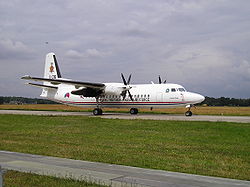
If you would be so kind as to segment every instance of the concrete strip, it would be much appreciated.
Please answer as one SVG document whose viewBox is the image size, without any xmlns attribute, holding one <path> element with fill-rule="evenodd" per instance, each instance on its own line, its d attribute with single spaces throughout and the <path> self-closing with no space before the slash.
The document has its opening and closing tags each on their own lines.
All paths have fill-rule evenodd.
<svg viewBox="0 0 250 187">
<path fill-rule="evenodd" d="M 216 122 L 221 121 L 228 122 L 249 123 L 250 123 L 250 116 L 219 116 L 199 115 L 194 115 L 191 117 L 187 117 L 183 115 L 152 114 L 145 114 L 131 115 L 127 113 L 105 113 L 105 114 L 101 116 L 96 116 L 98 117 L 112 119 L 137 119 L 158 120 L 167 120 L 188 121 L 209 121 Z M 90 112 L 68 112 L 48 111 L 35 111 L 15 110 L 0 110 L 0 114 L 11 114 L 32 115 L 39 115 L 68 116 L 92 116 L 93 118 L 93 114 Z"/>
<path fill-rule="evenodd" d="M 11 170 L 21 171 L 19 172 L 33 173 L 43 175 L 53 176 L 63 178 L 71 178 L 77 180 L 82 180 L 90 182 L 94 182 L 98 184 L 109 185 L 111 185 L 111 180 L 117 178 L 122 177 L 122 175 L 119 175 L 102 172 L 95 171 L 84 169 L 72 168 L 70 167 L 58 166 L 50 164 L 45 164 L 43 163 L 26 161 L 16 160 L 17 161 L 13 161 L 7 162 L 1 165 L 6 169 Z"/>
<path fill-rule="evenodd" d="M 249 123 L 250 123 L 250 117 L 246 116 L 218 116 L 200 115 L 193 115 L 192 117 L 188 117 L 181 115 L 173 115 L 155 114 L 144 114 L 134 115 L 130 115 L 118 114 L 120 115 L 112 114 L 108 114 L 110 115 L 105 115 L 101 116 L 102 118 L 117 119 L 138 119 L 157 120 L 165 120 L 184 121 L 206 121 L 217 122 L 221 121 L 228 122 Z"/>
<path fill-rule="evenodd" d="M 117 187 L 121 186 L 125 187 L 128 186 L 132 186 L 175 187 L 211 187 L 209 186 L 218 187 L 250 187 L 250 181 L 246 181 L 222 178 L 203 176 L 181 173 L 158 170 L 139 168 L 134 167 L 92 162 L 84 161 L 61 158 L 37 155 L 28 154 L 5 151 L 0 151 L 0 164 L 3 168 L 26 172 L 63 177 L 67 177 L 109 185 Z"/>
</svg>

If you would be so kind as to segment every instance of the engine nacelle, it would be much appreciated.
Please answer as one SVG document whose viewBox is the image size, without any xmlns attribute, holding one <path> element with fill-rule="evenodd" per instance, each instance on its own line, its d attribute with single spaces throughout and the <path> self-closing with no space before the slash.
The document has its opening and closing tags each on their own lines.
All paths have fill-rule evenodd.
<svg viewBox="0 0 250 187">
<path fill-rule="evenodd" d="M 109 84 L 111 85 L 106 85 L 105 90 L 104 88 L 104 93 L 108 95 L 121 95 L 125 90 L 124 85 L 120 84 L 122 85 L 118 84 L 120 85 Z"/>
</svg>

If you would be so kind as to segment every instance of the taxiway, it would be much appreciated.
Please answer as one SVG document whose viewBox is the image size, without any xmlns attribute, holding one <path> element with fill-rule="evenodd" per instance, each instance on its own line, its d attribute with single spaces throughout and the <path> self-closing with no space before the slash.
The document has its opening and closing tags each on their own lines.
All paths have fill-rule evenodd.
<svg viewBox="0 0 250 187">
<path fill-rule="evenodd" d="M 228 122 L 249 123 L 250 123 L 250 116 L 224 116 L 194 115 L 190 117 L 187 117 L 183 115 L 179 115 L 159 114 L 143 114 L 132 115 L 128 113 L 103 113 L 105 114 L 99 116 L 95 116 L 90 112 L 69 112 L 49 111 L 35 111 L 15 110 L 0 110 L 0 114 L 11 114 L 32 115 L 45 115 L 68 116 L 72 115 L 83 116 L 88 116 L 105 118 L 114 119 L 137 119 L 158 120 L 167 120 L 188 121 L 209 121 L 216 122 L 221 121 Z"/>
<path fill-rule="evenodd" d="M 20 171 L 21 172 L 36 173 L 36 174 L 53 176 L 65 178 L 70 178 L 92 182 L 99 184 L 117 187 L 138 187 L 136 186 L 142 187 L 146 186 L 157 187 L 224 187 L 250 187 L 250 181 L 237 180 L 224 178 L 203 176 L 197 175 L 174 172 L 164 171 L 162 170 L 146 169 L 134 167 L 93 162 L 45 156 L 13 152 L 5 151 L 0 151 L 0 164 L 4 169 Z"/>
</svg>

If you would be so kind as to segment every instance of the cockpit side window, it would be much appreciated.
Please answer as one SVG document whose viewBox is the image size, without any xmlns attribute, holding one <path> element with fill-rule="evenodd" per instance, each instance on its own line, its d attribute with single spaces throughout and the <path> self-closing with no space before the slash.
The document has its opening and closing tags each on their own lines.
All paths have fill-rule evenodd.
<svg viewBox="0 0 250 187">
<path fill-rule="evenodd" d="M 175 88 L 171 88 L 171 92 L 176 92 L 176 89 Z"/>
<path fill-rule="evenodd" d="M 181 92 L 185 92 L 185 89 L 183 88 L 179 88 L 177 89 Z"/>
</svg>

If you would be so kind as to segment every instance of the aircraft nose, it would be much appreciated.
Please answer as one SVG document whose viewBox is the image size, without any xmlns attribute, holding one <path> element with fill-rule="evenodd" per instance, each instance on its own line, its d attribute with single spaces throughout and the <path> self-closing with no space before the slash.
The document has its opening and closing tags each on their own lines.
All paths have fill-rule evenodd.
<svg viewBox="0 0 250 187">
<path fill-rule="evenodd" d="M 193 93 L 188 93 L 187 98 L 186 96 L 186 100 L 187 100 L 193 103 L 194 104 L 203 102 L 205 99 L 205 97 L 199 94 Z"/>
<path fill-rule="evenodd" d="M 203 102 L 205 99 L 205 97 L 203 95 L 197 94 L 198 96 L 197 97 L 197 101 L 198 99 L 199 103 Z"/>
</svg>

